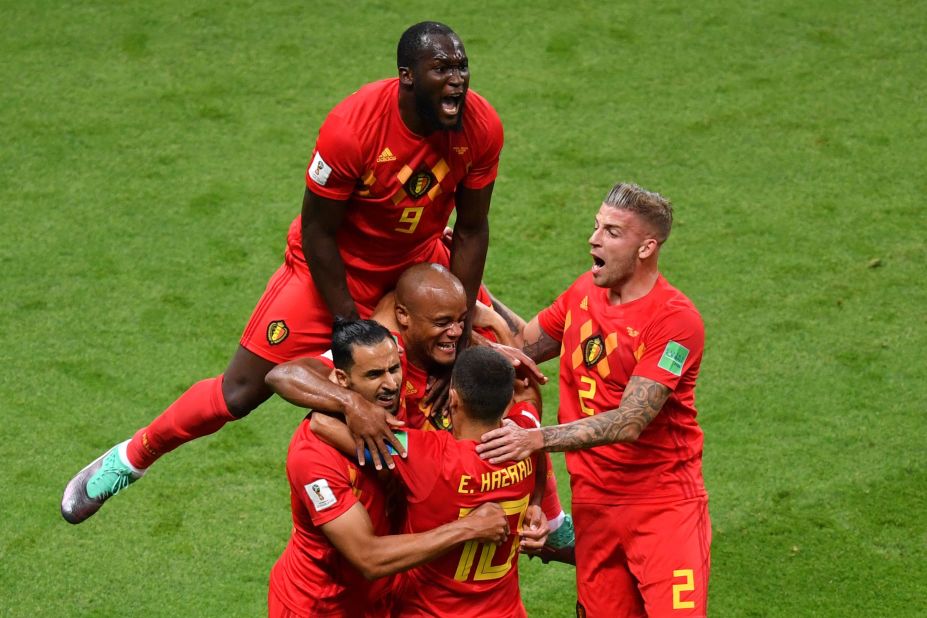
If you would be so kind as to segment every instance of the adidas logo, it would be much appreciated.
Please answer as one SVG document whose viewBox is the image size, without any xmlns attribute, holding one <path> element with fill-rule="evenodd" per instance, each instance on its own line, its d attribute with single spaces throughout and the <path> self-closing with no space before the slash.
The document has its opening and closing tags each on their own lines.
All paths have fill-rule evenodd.
<svg viewBox="0 0 927 618">
<path fill-rule="evenodd" d="M 377 158 L 376 161 L 378 163 L 382 163 L 386 162 L 395 161 L 396 158 L 388 147 L 386 147 Z"/>
</svg>

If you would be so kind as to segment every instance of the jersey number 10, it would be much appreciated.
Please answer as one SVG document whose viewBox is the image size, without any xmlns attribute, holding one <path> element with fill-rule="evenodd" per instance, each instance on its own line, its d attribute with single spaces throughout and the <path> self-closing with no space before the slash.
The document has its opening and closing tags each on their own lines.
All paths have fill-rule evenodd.
<svg viewBox="0 0 927 618">
<path fill-rule="evenodd" d="M 525 495 L 522 499 L 517 500 L 505 501 L 499 503 L 509 521 L 510 528 L 513 532 L 507 541 L 497 549 L 501 551 L 508 551 L 506 558 L 501 564 L 493 564 L 493 559 L 497 551 L 496 545 L 489 543 L 479 543 L 475 541 L 469 541 L 464 544 L 455 574 L 455 581 L 481 581 L 499 579 L 511 570 L 519 545 L 519 535 L 514 531 L 521 530 L 529 500 L 529 496 Z M 460 508 L 459 518 L 463 518 L 473 510 L 472 508 Z M 476 569 L 472 568 L 476 562 Z"/>
</svg>

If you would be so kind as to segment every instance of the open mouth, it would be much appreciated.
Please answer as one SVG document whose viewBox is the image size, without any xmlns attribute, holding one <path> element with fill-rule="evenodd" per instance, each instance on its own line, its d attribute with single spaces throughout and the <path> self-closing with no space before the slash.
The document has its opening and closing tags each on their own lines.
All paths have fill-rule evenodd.
<svg viewBox="0 0 927 618">
<path fill-rule="evenodd" d="M 595 273 L 599 272 L 605 265 L 605 261 L 600 258 L 594 255 L 592 255 L 593 261 L 592 272 Z"/>
<path fill-rule="evenodd" d="M 449 116 L 456 116 L 460 110 L 462 99 L 462 95 L 454 95 L 442 97 L 440 106 L 443 113 Z"/>
<path fill-rule="evenodd" d="M 436 344 L 436 348 L 441 352 L 452 355 L 456 353 L 456 342 L 440 342 Z"/>
<path fill-rule="evenodd" d="M 376 399 L 378 405 L 385 408 L 390 408 L 394 406 L 397 401 L 397 397 L 398 393 L 394 391 L 392 392 L 379 394 Z"/>
</svg>

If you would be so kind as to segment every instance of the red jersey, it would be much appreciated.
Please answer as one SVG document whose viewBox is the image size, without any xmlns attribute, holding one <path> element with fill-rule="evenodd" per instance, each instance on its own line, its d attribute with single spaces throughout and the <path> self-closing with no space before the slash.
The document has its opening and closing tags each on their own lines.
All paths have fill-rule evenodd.
<svg viewBox="0 0 927 618">
<path fill-rule="evenodd" d="M 498 502 L 509 518 L 512 535 L 500 546 L 466 542 L 437 559 L 400 575 L 393 610 L 399 617 L 420 616 L 446 616 L 490 618 L 520 618 L 526 615 L 519 593 L 517 565 L 520 529 L 536 482 L 536 455 L 522 461 L 495 465 L 481 459 L 475 450 L 477 442 L 470 440 L 456 440 L 450 432 L 409 430 L 407 444 L 408 458 L 396 458 L 396 473 L 407 490 L 407 517 L 403 532 L 412 533 L 426 531 L 463 517 L 484 502 Z M 534 428 L 536 421 L 532 415 L 515 414 L 512 418 L 521 425 Z"/>
<path fill-rule="evenodd" d="M 628 380 L 634 375 L 657 381 L 673 391 L 660 412 L 633 443 L 618 443 L 566 453 L 574 503 L 616 504 L 674 500 L 706 495 L 701 470 L 703 435 L 696 421 L 694 389 L 704 346 L 704 325 L 693 303 L 660 275 L 652 290 L 642 298 L 624 304 L 609 305 L 607 289 L 595 286 L 590 272 L 578 278 L 551 306 L 538 315 L 539 324 L 546 334 L 561 342 L 559 422 L 566 423 L 618 408 Z"/>
<path fill-rule="evenodd" d="M 331 544 L 319 527 L 342 515 L 358 502 L 366 508 L 378 536 L 390 534 L 386 511 L 386 501 L 370 466 L 362 468 L 316 437 L 307 418 L 297 428 L 288 451 L 286 469 L 290 485 L 293 528 L 289 543 L 271 571 L 270 584 L 272 591 L 289 610 L 300 615 L 357 617 L 386 597 L 393 579 L 387 577 L 369 583 Z"/>
<path fill-rule="evenodd" d="M 399 79 L 392 78 L 365 85 L 335 107 L 322 124 L 306 177 L 307 188 L 321 197 L 348 201 L 345 217 L 337 234 L 337 242 L 346 270 L 349 286 L 356 302 L 373 307 L 407 267 L 429 259 L 455 206 L 454 195 L 458 185 L 479 190 L 494 181 L 503 142 L 502 122 L 489 103 L 473 90 L 468 91 L 461 131 L 435 131 L 424 137 L 411 132 L 402 121 L 398 107 Z M 288 241 L 288 252 L 303 262 L 301 223 L 298 216 L 291 226 Z"/>
</svg>

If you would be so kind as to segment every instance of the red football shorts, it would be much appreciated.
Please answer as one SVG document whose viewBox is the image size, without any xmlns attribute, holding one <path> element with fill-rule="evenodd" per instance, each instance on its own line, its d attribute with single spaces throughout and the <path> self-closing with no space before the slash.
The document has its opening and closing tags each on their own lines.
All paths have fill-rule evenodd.
<svg viewBox="0 0 927 618">
<path fill-rule="evenodd" d="M 287 251 L 284 263 L 273 275 L 253 312 L 240 340 L 242 346 L 258 356 L 277 364 L 305 356 L 318 356 L 330 349 L 333 318 L 315 285 L 305 263 Z M 362 318 L 369 318 L 382 296 L 394 288 L 399 277 L 412 263 L 401 263 L 392 267 L 375 270 L 365 270 L 362 274 L 347 277 L 348 288 Z M 449 249 L 439 240 L 435 240 L 430 252 L 423 254 L 421 261 L 449 265 Z M 489 304 L 488 292 L 481 288 L 479 299 Z"/>
<path fill-rule="evenodd" d="M 573 504 L 573 513 L 576 536 L 577 616 L 593 618 L 648 617 L 691 617 L 706 616 L 710 560 L 711 528 L 706 497 L 662 504 L 603 505 Z"/>
</svg>

